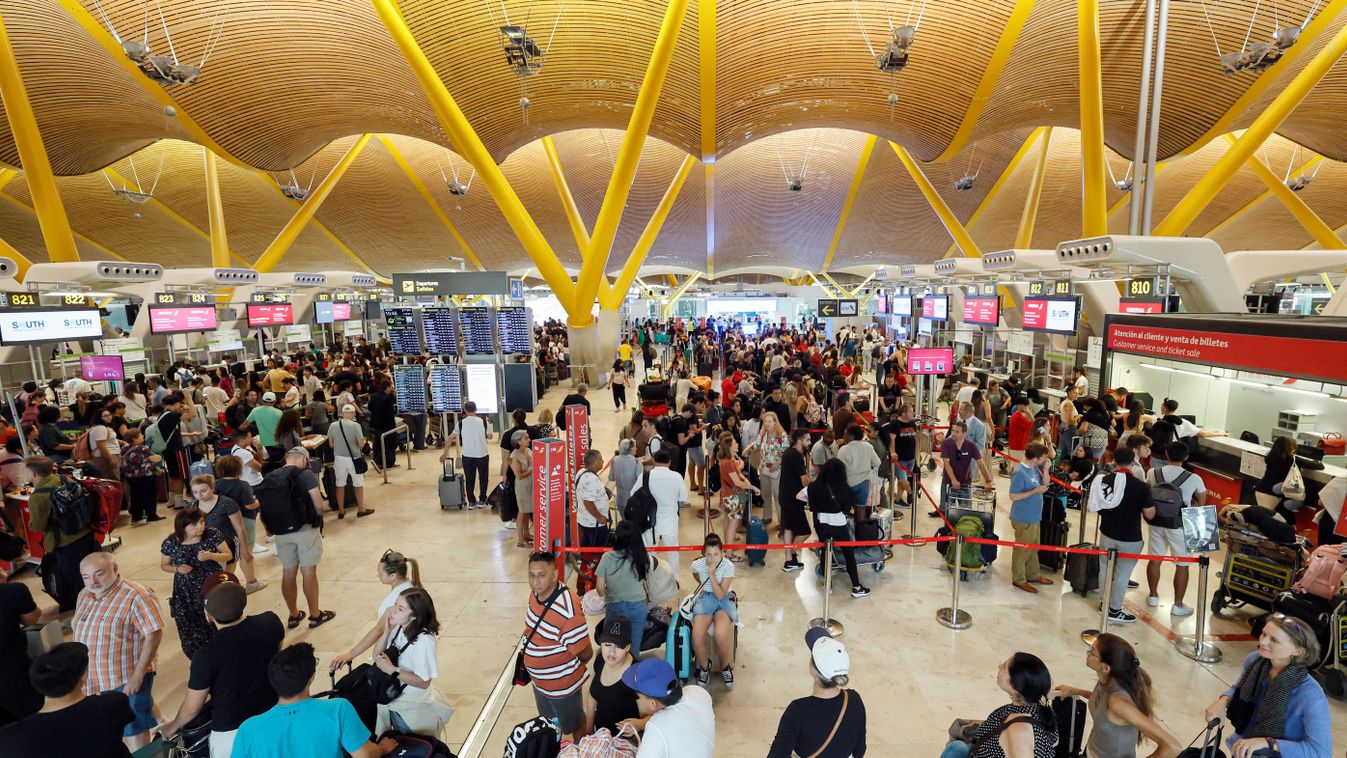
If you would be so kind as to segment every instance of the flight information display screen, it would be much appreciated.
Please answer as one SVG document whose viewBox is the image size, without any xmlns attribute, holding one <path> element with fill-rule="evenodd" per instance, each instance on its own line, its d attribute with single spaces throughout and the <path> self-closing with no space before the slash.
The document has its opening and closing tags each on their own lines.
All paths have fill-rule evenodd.
<svg viewBox="0 0 1347 758">
<path fill-rule="evenodd" d="M 462 329 L 464 349 L 467 355 L 490 355 L 495 353 L 495 326 L 492 311 L 487 308 L 461 308 L 458 312 Z"/>
<path fill-rule="evenodd" d="M 497 318 L 499 326 L 502 352 L 508 354 L 531 354 L 533 350 L 532 329 L 531 315 L 529 309 L 522 307 L 502 307 L 497 310 Z"/>
<path fill-rule="evenodd" d="M 432 364 L 429 368 L 430 402 L 431 411 L 437 414 L 462 412 L 463 400 L 463 390 L 462 373 L 459 366 L 447 364 Z"/>
<path fill-rule="evenodd" d="M 425 331 L 427 347 L 430 353 L 436 355 L 457 355 L 459 351 L 458 328 L 458 318 L 454 310 L 450 308 L 428 308 L 423 310 L 423 320 Z"/>
<path fill-rule="evenodd" d="M 408 307 L 389 307 L 384 309 L 384 314 L 391 350 L 394 355 L 419 355 L 422 351 L 422 344 L 416 309 Z"/>
<path fill-rule="evenodd" d="M 420 364 L 394 365 L 393 375 L 398 413 L 425 413 L 427 409 L 427 395 L 424 368 Z"/>
</svg>

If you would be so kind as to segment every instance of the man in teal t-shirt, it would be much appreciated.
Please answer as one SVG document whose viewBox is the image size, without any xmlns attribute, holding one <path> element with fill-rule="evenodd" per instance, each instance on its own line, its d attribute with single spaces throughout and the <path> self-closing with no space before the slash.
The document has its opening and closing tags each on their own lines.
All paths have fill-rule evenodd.
<svg viewBox="0 0 1347 758">
<path fill-rule="evenodd" d="M 279 755 L 288 758 L 337 758 L 344 751 L 354 758 L 375 758 L 382 753 L 350 702 L 340 698 L 317 700 L 309 696 L 317 665 L 313 647 L 307 643 L 297 643 L 281 650 L 272 660 L 267 669 L 268 680 L 278 695 L 278 703 L 270 709 L 243 722 L 236 733 L 232 753 L 233 758 L 272 758 Z"/>
<path fill-rule="evenodd" d="M 272 447 L 277 444 L 275 434 L 282 412 L 274 406 L 277 400 L 273 392 L 268 391 L 264 393 L 261 399 L 261 404 L 254 408 L 245 419 L 243 427 L 254 427 L 263 447 Z"/>
<path fill-rule="evenodd" d="M 1010 495 L 1012 501 L 1010 518 L 1014 533 L 1014 539 L 1017 543 L 1038 544 L 1040 539 L 1040 526 L 1043 510 L 1043 495 L 1047 490 L 1049 460 L 1046 447 L 1038 443 L 1031 443 L 1025 448 L 1023 461 L 1016 468 L 1011 478 Z M 1012 551 L 1012 585 L 1027 592 L 1038 593 L 1037 584 L 1053 584 L 1053 579 L 1041 575 L 1037 549 L 1015 547 Z"/>
</svg>

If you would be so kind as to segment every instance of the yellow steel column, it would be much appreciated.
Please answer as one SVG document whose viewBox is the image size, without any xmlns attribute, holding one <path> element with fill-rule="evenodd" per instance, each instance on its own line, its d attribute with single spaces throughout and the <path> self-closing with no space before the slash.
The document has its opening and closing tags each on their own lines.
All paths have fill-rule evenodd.
<svg viewBox="0 0 1347 758">
<path fill-rule="evenodd" d="M 553 182 L 560 197 L 566 217 L 576 241 L 582 259 L 587 256 L 590 246 L 590 237 L 565 177 L 552 136 L 544 136 L 542 142 Z"/>
<path fill-rule="evenodd" d="M 716 80 L 717 66 L 717 0 L 698 0 L 699 48 L 700 123 L 701 131 L 701 157 L 704 164 L 704 200 L 706 224 L 706 274 L 709 280 L 715 277 L 715 238 L 714 167 L 717 149 L 716 110 L 717 84 Z"/>
<path fill-rule="evenodd" d="M 254 268 L 260 272 L 268 272 L 272 270 L 296 240 L 305 227 L 315 214 L 340 179 L 354 162 L 369 141 L 371 134 L 362 134 L 304 202 L 273 241 L 255 263 Z"/>
<path fill-rule="evenodd" d="M 601 309 L 614 310 L 620 306 L 639 269 L 653 245 L 687 178 L 698 161 L 694 156 L 688 155 L 684 160 L 657 207 L 645 227 L 611 289 L 601 300 Z"/>
<path fill-rule="evenodd" d="M 677 302 L 687 291 L 702 275 L 699 271 L 690 275 L 681 286 L 670 295 L 664 306 L 663 311 L 665 319 L 669 318 L 672 314 L 674 306 Z"/>
<path fill-rule="evenodd" d="M 1032 148 L 1040 143 L 1039 139 L 1051 131 L 1051 127 L 1041 127 L 1034 130 L 1025 140 L 992 186 L 983 197 L 977 208 L 964 224 L 964 228 L 971 228 L 997 197 Z M 948 258 L 954 255 L 958 250 L 958 246 L 952 243 L 942 257 Z"/>
<path fill-rule="evenodd" d="M 982 253 L 968 232 L 932 185 L 916 163 L 904 148 L 890 141 L 891 147 L 899 158 L 922 194 L 956 243 L 967 257 L 981 257 Z"/>
<path fill-rule="evenodd" d="M 574 309 L 568 322 L 571 327 L 588 327 L 593 321 L 591 308 L 599 288 L 599 280 L 604 274 L 619 222 L 621 218 L 653 116 L 668 71 L 689 0 L 669 0 L 660 30 L 616 160 L 614 170 L 591 236 L 590 253 L 584 257 L 580 274 L 575 284 Z"/>
<path fill-rule="evenodd" d="M 1031 246 L 1044 179 L 1046 164 L 1050 146 L 1051 128 L 1047 128 L 1043 134 L 1038 158 L 1014 243 L 1014 247 L 1018 249 L 1027 249 Z"/>
<path fill-rule="evenodd" d="M 53 172 L 19 68 L 4 20 L 0 17 L 0 99 L 4 105 L 11 132 L 30 191 L 49 259 L 53 262 L 69 262 L 80 260 L 73 233 L 56 185 Z"/>
<path fill-rule="evenodd" d="M 378 139 L 414 187 L 463 251 L 469 263 L 479 271 L 486 270 L 468 243 L 412 168 L 394 142 L 385 135 L 381 134 Z"/>
<path fill-rule="evenodd" d="M 543 235 L 481 140 L 417 43 L 394 0 L 372 0 L 375 9 L 416 76 L 449 139 L 459 153 L 472 164 L 543 279 L 570 313 L 589 312 L 588 307 L 575 307 L 573 283 Z"/>
<path fill-rule="evenodd" d="M 20 173 L 16 169 L 10 168 L 0 168 L 0 190 L 3 190 L 6 185 Z"/>
<path fill-rule="evenodd" d="M 845 229 L 846 224 L 862 183 L 868 164 L 877 140 L 876 135 L 870 134 L 865 140 L 851 184 L 840 214 L 820 272 L 826 272 L 830 266 L 834 257 Z"/>
<path fill-rule="evenodd" d="M 1106 160 L 1104 149 L 1104 130 L 1099 17 L 1099 0 L 1077 0 L 1078 57 L 1079 61 L 1079 98 L 1083 195 L 1082 233 L 1085 238 L 1108 234 Z"/>
<path fill-rule="evenodd" d="M 1270 193 L 1274 195 L 1311 236 L 1325 249 L 1347 249 L 1347 245 L 1306 203 L 1297 193 L 1293 191 L 1264 164 L 1255 156 L 1251 156 L 1246 163 L 1265 185 Z M 1302 172 L 1314 166 L 1324 159 L 1317 155 L 1301 168 Z M 1226 134 L 1227 139 L 1233 143 L 1234 137 Z"/>
<path fill-rule="evenodd" d="M 223 203 L 219 185 L 217 158 L 209 148 L 203 147 L 205 167 L 205 177 L 212 261 L 212 266 L 219 268 L 231 266 L 230 253 L 227 240 Z"/>
<path fill-rule="evenodd" d="M 1347 25 L 1344 25 L 1244 132 L 1207 173 L 1184 197 L 1152 232 L 1155 236 L 1177 236 L 1183 234 L 1196 218 L 1245 163 L 1288 117 L 1347 51 Z"/>
<path fill-rule="evenodd" d="M 829 285 L 822 281 L 812 272 L 806 272 L 810 280 L 812 280 L 816 286 L 823 290 L 825 294 L 830 298 L 840 299 L 845 297 L 845 293 L 833 291 Z"/>
</svg>

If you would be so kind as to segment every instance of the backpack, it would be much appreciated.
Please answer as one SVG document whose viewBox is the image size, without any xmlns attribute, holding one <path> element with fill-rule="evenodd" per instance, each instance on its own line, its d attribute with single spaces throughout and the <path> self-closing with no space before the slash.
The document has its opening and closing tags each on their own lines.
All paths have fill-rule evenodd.
<svg viewBox="0 0 1347 758">
<path fill-rule="evenodd" d="M 268 531 L 275 535 L 291 534 L 306 526 L 320 526 L 321 518 L 317 513 L 308 494 L 299 490 L 298 477 L 302 470 L 288 465 L 265 474 L 262 483 L 253 488 L 255 496 L 260 505 L 260 515 Z"/>
<path fill-rule="evenodd" d="M 655 428 L 658 436 L 663 440 L 676 444 L 673 433 L 672 426 L 672 416 L 663 416 L 655 419 Z"/>
<path fill-rule="evenodd" d="M 709 494 L 715 494 L 719 493 L 721 489 L 720 469 L 719 458 L 713 457 L 708 465 L 706 472 L 706 488 Z"/>
<path fill-rule="evenodd" d="M 1161 419 L 1153 423 L 1147 433 L 1152 441 L 1152 450 L 1162 453 L 1166 446 L 1176 439 L 1177 429 L 1171 422 Z"/>
<path fill-rule="evenodd" d="M 1189 505 L 1185 500 L 1182 490 L 1183 484 L 1194 475 L 1191 471 L 1185 471 L 1172 482 L 1164 480 L 1163 467 L 1156 467 L 1155 472 L 1156 483 L 1151 488 L 1152 501 L 1157 512 L 1151 524 L 1164 528 L 1177 528 L 1182 526 L 1180 511 Z"/>
<path fill-rule="evenodd" d="M 167 440 L 163 438 L 156 418 L 145 426 L 144 432 L 145 442 L 146 446 L 155 454 L 160 454 L 164 453 L 167 447 Z"/>
<path fill-rule="evenodd" d="M 622 518 L 635 524 L 642 533 L 652 530 L 654 526 L 654 519 L 657 509 L 657 503 L 650 489 L 650 472 L 646 471 L 643 475 L 642 486 L 629 496 L 622 513 Z"/>
<path fill-rule="evenodd" d="M 962 516 L 955 524 L 955 532 L 963 536 L 966 540 L 972 538 L 982 538 L 984 534 L 984 524 L 980 516 Z M 959 560 L 962 568 L 969 569 L 981 568 L 983 564 L 982 546 L 974 543 L 965 542 Z M 945 554 L 946 564 L 952 567 L 955 559 L 956 551 L 947 547 Z M 953 543 L 948 543 L 951 548 Z"/>
<path fill-rule="evenodd" d="M 40 489 L 36 492 L 49 492 L 52 509 L 52 517 L 51 522 L 59 533 L 66 535 L 72 535 L 91 528 L 96 520 L 96 510 L 98 505 L 90 494 L 78 481 L 65 477 L 61 477 L 54 487 Z"/>
<path fill-rule="evenodd" d="M 1343 587 L 1344 574 L 1347 574 L 1347 555 L 1342 552 L 1344 548 L 1340 545 L 1321 545 L 1314 551 L 1302 576 L 1292 587 L 1295 592 L 1312 594 L 1327 600 L 1332 600 Z"/>
<path fill-rule="evenodd" d="M 71 452 L 71 460 L 77 462 L 87 462 L 93 459 L 90 437 L 91 427 L 81 433 L 74 442 Z"/>
</svg>

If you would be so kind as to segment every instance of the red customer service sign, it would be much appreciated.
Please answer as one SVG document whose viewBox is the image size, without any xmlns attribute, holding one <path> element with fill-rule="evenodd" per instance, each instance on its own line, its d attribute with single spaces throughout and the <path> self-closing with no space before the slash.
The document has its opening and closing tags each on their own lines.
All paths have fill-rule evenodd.
<svg viewBox="0 0 1347 758">
<path fill-rule="evenodd" d="M 1107 348 L 1120 352 L 1161 357 L 1186 362 L 1212 365 L 1278 375 L 1290 374 L 1313 379 L 1340 383 L 1347 382 L 1347 343 L 1334 341 L 1145 326 L 1130 324 L 1113 324 L 1108 327 Z"/>
</svg>

